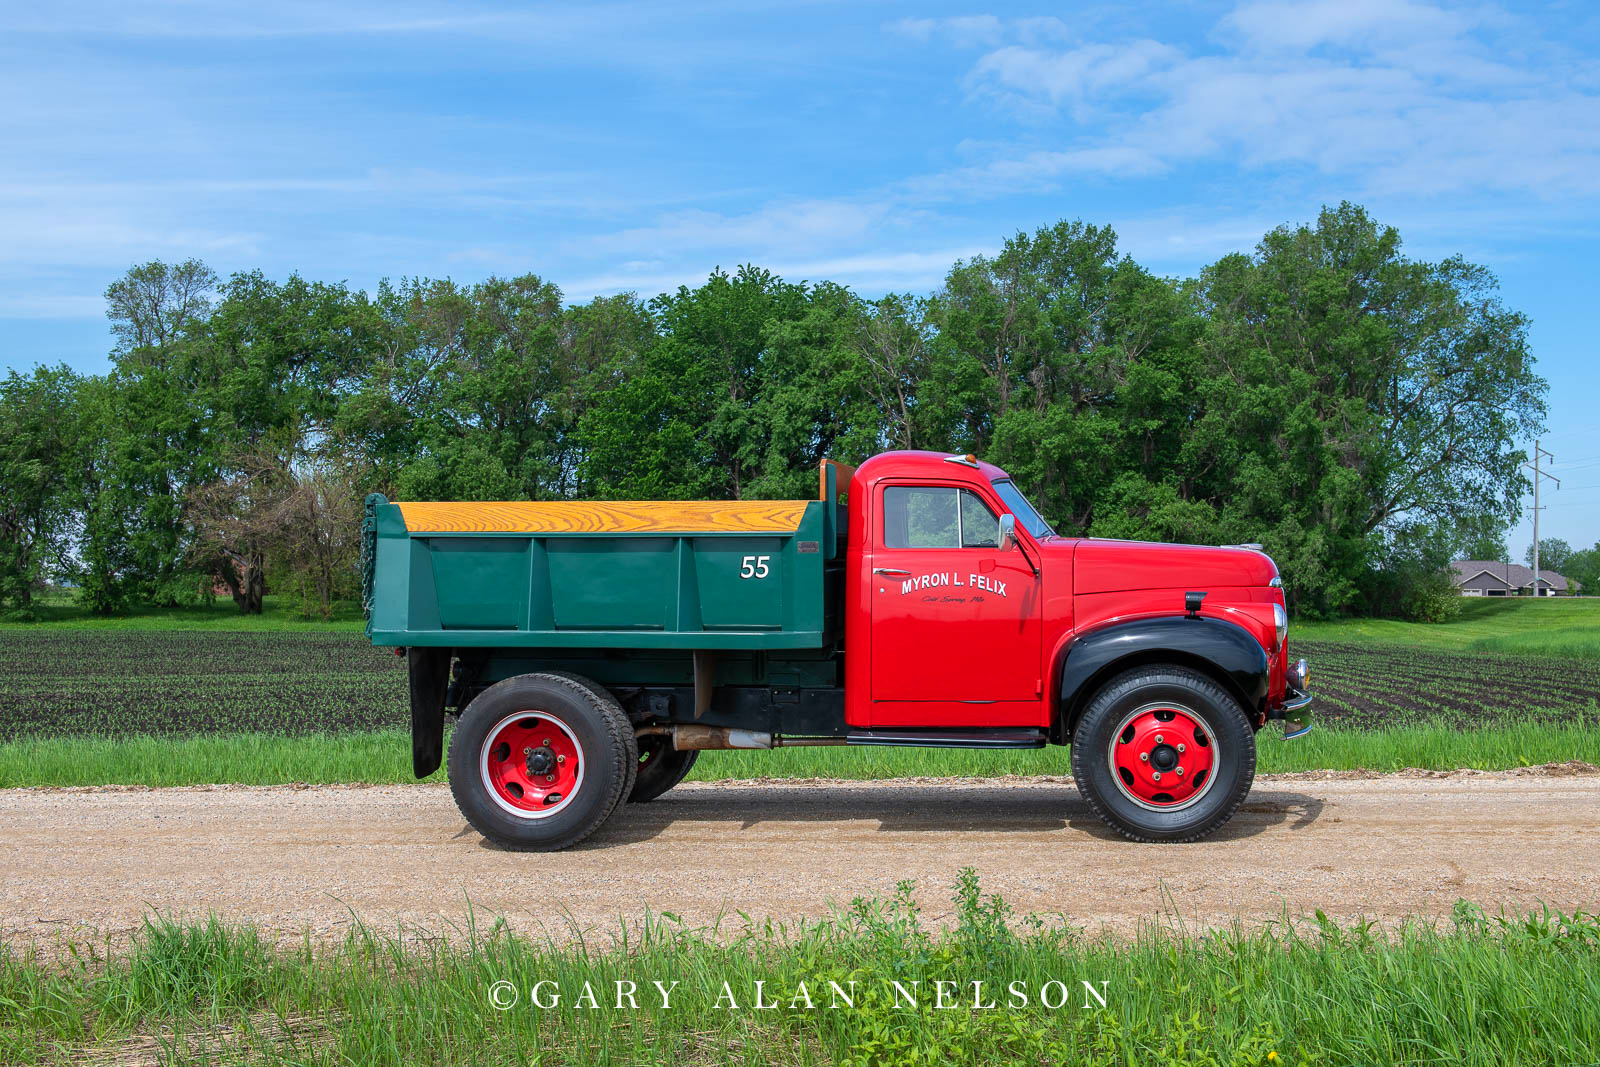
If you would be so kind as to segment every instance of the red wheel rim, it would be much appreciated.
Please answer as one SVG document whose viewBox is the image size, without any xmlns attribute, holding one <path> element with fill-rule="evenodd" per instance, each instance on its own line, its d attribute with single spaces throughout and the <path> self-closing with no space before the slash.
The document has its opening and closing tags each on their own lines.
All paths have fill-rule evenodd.
<svg viewBox="0 0 1600 1067">
<path fill-rule="evenodd" d="M 1203 719 L 1192 710 L 1173 704 L 1148 704 L 1124 716 L 1111 740 L 1108 753 L 1115 780 L 1125 797 L 1148 809 L 1160 811 L 1178 810 L 1196 804 L 1211 788 L 1219 755 L 1215 737 Z"/>
<path fill-rule="evenodd" d="M 507 715 L 488 731 L 481 749 L 480 767 L 483 784 L 491 797 L 502 809 L 519 818 L 536 819 L 549 817 L 564 809 L 582 788 L 585 766 L 580 743 L 563 720 L 547 712 L 530 710 Z"/>
</svg>

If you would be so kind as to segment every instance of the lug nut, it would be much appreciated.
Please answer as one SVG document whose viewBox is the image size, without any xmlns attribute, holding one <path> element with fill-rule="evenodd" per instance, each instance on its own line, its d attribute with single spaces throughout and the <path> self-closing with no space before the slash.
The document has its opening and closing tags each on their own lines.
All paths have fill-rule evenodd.
<svg viewBox="0 0 1600 1067">
<path fill-rule="evenodd" d="M 526 756 L 531 756 L 534 750 L 532 747 L 525 747 L 522 753 Z"/>
<path fill-rule="evenodd" d="M 1157 734 L 1154 739 L 1157 744 L 1163 743 L 1163 737 L 1161 734 Z"/>
<path fill-rule="evenodd" d="M 548 747 L 551 745 L 551 741 L 548 737 L 542 741 L 543 746 Z"/>
<path fill-rule="evenodd" d="M 1148 761 L 1150 755 L 1146 752 L 1141 752 L 1140 757 L 1141 761 Z"/>
<path fill-rule="evenodd" d="M 1183 743 L 1179 743 L 1176 748 L 1179 753 L 1183 753 L 1185 750 L 1185 746 Z"/>
<path fill-rule="evenodd" d="M 558 764 L 560 763 L 564 763 L 566 759 L 565 755 L 558 755 L 557 760 Z"/>
<path fill-rule="evenodd" d="M 546 778 L 547 783 L 554 783 L 554 775 L 547 775 Z"/>
<path fill-rule="evenodd" d="M 1183 768 L 1181 766 L 1177 768 L 1175 773 L 1179 776 L 1182 776 L 1184 772 Z"/>
<path fill-rule="evenodd" d="M 1155 781 L 1159 782 L 1161 779 L 1161 772 L 1156 771 L 1153 776 Z"/>
</svg>

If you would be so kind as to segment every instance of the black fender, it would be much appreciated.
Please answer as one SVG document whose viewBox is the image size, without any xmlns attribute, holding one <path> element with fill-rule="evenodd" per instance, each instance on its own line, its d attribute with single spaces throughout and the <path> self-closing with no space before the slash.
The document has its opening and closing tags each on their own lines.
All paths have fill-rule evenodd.
<svg viewBox="0 0 1600 1067">
<path fill-rule="evenodd" d="M 1059 693 L 1051 740 L 1067 744 L 1083 706 L 1107 678 L 1126 669 L 1146 663 L 1172 663 L 1197 668 L 1224 685 L 1253 717 L 1264 711 L 1269 688 L 1269 663 L 1266 649 L 1256 637 L 1236 623 L 1211 617 L 1169 616 L 1110 624 L 1076 635 L 1063 649 L 1058 667 Z"/>
<path fill-rule="evenodd" d="M 445 697 L 450 675 L 452 650 L 448 648 L 430 648 L 412 647 L 407 649 L 407 660 L 413 744 L 413 767 L 416 777 L 423 778 L 437 770 L 442 761 Z"/>
</svg>

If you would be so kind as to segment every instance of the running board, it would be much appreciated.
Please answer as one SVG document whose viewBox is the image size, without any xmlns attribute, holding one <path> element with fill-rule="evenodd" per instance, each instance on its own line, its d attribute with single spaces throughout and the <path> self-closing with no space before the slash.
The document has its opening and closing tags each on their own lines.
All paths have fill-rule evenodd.
<svg viewBox="0 0 1600 1067">
<path fill-rule="evenodd" d="M 849 733 L 845 738 L 847 745 L 897 747 L 961 748 L 966 749 L 1033 749 L 1045 747 L 1047 739 L 1043 729 L 1021 728 L 1000 728 L 984 730 L 905 729 L 862 730 Z"/>
</svg>

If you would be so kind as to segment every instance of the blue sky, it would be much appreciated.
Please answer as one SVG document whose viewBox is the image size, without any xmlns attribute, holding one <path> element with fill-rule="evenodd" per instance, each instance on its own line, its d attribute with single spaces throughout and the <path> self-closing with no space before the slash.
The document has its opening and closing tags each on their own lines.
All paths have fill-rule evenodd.
<svg viewBox="0 0 1600 1067">
<path fill-rule="evenodd" d="M 1126 251 L 1160 273 L 1186 274 L 1281 223 L 1311 220 L 1320 205 L 1352 198 L 1401 230 L 1414 257 L 1463 254 L 1498 273 L 1507 303 L 1531 315 L 1540 370 L 1551 382 L 1548 446 L 1563 489 L 1547 496 L 1544 533 L 1588 546 L 1600 537 L 1600 378 L 1595 368 L 1593 247 L 1600 219 L 1600 5 L 1578 2 L 1460 4 L 1419 0 L 1063 5 L 768 3 L 723 4 L 71 3 L 5 6 L 0 29 L 0 361 L 19 368 L 41 361 L 103 371 L 110 343 L 100 293 L 133 262 L 198 256 L 223 273 L 253 267 L 370 287 L 382 276 L 541 273 L 575 299 L 628 289 L 647 294 L 702 278 L 713 266 L 755 262 L 795 279 L 843 281 L 865 294 L 934 288 L 954 258 L 995 249 L 1006 234 L 1071 217 L 1114 225 Z M 1526 522 L 1511 538 L 1518 559 L 1531 536 Z"/>
</svg>

